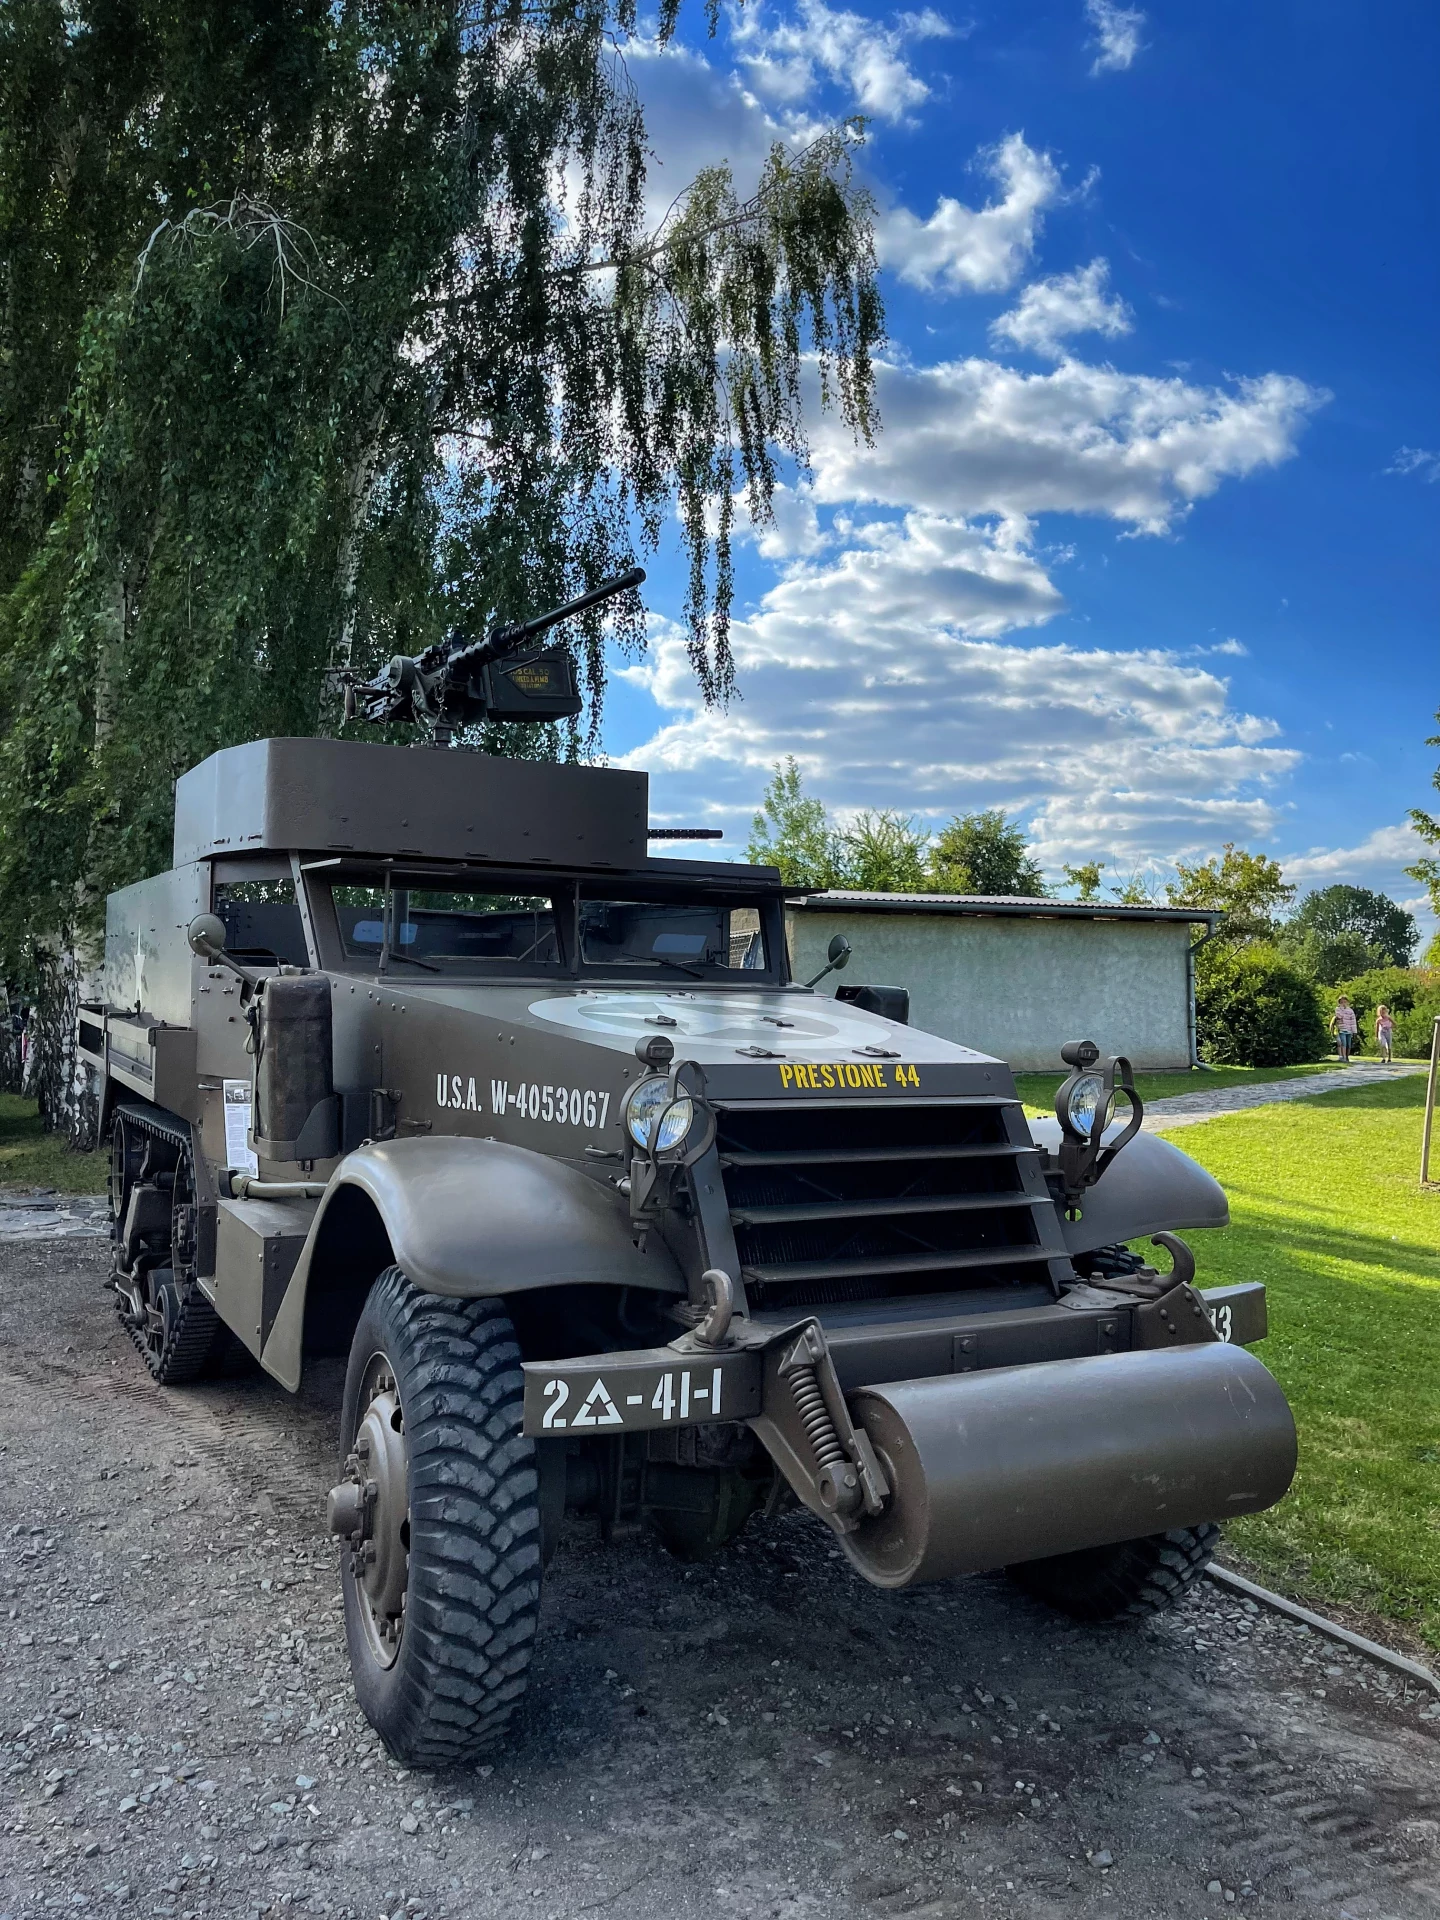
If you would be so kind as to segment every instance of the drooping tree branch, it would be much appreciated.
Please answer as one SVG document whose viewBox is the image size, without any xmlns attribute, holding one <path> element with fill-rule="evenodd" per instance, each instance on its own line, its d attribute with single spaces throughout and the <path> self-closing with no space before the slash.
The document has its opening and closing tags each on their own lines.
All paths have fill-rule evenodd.
<svg viewBox="0 0 1440 1920">
<path fill-rule="evenodd" d="M 0 636 L 0 890 L 7 900 L 0 949 L 93 916 L 105 889 L 164 863 L 173 777 L 220 744 L 262 733 L 312 731 L 337 649 L 362 670 L 390 651 L 419 649 L 452 625 L 533 613 L 632 563 L 678 518 L 688 556 L 690 653 L 705 697 L 723 700 L 734 682 L 727 634 L 735 502 L 763 519 L 782 463 L 807 459 L 801 381 L 814 366 L 820 394 L 862 436 L 875 427 L 870 356 L 881 335 L 868 199 L 852 175 L 858 126 L 838 129 L 797 154 L 776 147 L 755 186 L 739 194 L 724 164 L 703 171 L 654 230 L 645 230 L 646 126 L 622 56 L 636 21 L 628 0 L 472 0 L 417 9 L 406 0 L 296 0 L 291 8 L 192 13 L 134 0 L 134 31 L 118 46 L 98 0 L 14 0 L 0 25 Z M 570 734 L 548 728 L 523 751 L 580 752 L 598 727 L 607 645 L 643 647 L 643 617 L 630 608 L 609 628 L 596 612 L 567 634 L 590 697 L 586 721 Z"/>
</svg>

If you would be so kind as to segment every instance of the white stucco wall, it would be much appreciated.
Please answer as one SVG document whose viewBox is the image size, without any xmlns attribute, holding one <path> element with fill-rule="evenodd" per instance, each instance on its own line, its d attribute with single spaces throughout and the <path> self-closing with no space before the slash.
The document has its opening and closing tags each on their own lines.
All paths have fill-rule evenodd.
<svg viewBox="0 0 1440 1920">
<path fill-rule="evenodd" d="M 788 917 L 794 977 L 806 980 L 822 968 L 832 935 L 844 932 L 854 951 L 847 969 L 822 981 L 819 991 L 830 995 L 840 983 L 905 986 L 911 994 L 911 1024 L 1005 1059 L 1017 1070 L 1064 1070 L 1058 1048 L 1068 1040 L 1093 1039 L 1105 1053 L 1128 1054 L 1137 1069 L 1184 1068 L 1189 1062 L 1186 950 L 1195 934 L 1187 923 L 978 916 L 967 914 L 872 912 L 836 905 L 793 910 Z"/>
</svg>

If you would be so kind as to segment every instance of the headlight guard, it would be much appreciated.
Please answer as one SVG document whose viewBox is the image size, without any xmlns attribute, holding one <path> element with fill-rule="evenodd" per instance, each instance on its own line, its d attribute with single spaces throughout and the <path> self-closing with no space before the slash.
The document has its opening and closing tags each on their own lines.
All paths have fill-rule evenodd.
<svg viewBox="0 0 1440 1920">
<path fill-rule="evenodd" d="M 1066 1215 L 1078 1219 L 1083 1192 L 1101 1177 L 1118 1152 L 1137 1134 L 1143 1121 L 1143 1105 L 1135 1087 L 1131 1061 L 1125 1056 L 1103 1057 L 1093 1040 L 1070 1043 L 1061 1048 L 1061 1059 L 1073 1070 L 1055 1094 L 1055 1109 L 1062 1136 L 1059 1158 Z M 1104 1137 L 1114 1118 L 1117 1097 L 1123 1095 L 1130 1107 L 1129 1119 L 1120 1135 L 1107 1143 Z"/>
</svg>

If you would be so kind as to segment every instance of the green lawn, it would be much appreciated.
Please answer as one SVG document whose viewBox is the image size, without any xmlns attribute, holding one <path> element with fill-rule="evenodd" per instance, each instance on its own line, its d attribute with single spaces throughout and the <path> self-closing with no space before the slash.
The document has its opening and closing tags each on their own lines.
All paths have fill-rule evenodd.
<svg viewBox="0 0 1440 1920">
<path fill-rule="evenodd" d="M 1294 1407 L 1300 1434 L 1300 1469 L 1293 1491 L 1277 1509 L 1233 1524 L 1228 1538 L 1263 1575 L 1298 1596 L 1345 1604 L 1404 1622 L 1432 1646 L 1440 1648 L 1440 1217 L 1440 1192 L 1420 1192 L 1416 1176 L 1425 1080 L 1418 1076 L 1226 1117 L 1178 1132 L 1174 1142 L 1209 1168 L 1228 1190 L 1234 1222 L 1229 1229 L 1192 1236 L 1204 1284 L 1263 1279 L 1268 1287 L 1271 1336 L 1256 1350 L 1281 1380 Z"/>
<path fill-rule="evenodd" d="M 1275 1068 L 1226 1068 L 1137 1074 L 1135 1083 L 1142 1102 L 1184 1094 L 1209 1092 L 1225 1087 L 1296 1078 L 1334 1070 L 1338 1061 L 1331 1060 L 1306 1065 Z M 1052 1112 L 1055 1091 L 1066 1076 L 1064 1072 L 1016 1074 L 1016 1084 L 1022 1101 L 1037 1112 Z"/>
<path fill-rule="evenodd" d="M 67 1193 L 99 1192 L 104 1189 L 108 1168 L 107 1157 L 102 1153 L 80 1154 L 71 1153 L 60 1138 L 42 1131 L 35 1101 L 0 1092 L 0 1187 L 47 1188 Z"/>
</svg>

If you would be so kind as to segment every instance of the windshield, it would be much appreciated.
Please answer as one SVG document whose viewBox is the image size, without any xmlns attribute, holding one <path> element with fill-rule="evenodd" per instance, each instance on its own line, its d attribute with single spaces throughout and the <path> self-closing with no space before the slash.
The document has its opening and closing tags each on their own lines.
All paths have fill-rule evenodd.
<svg viewBox="0 0 1440 1920">
<path fill-rule="evenodd" d="M 338 885 L 332 889 L 345 957 L 380 961 L 406 971 L 447 971 L 470 969 L 477 962 L 491 962 L 520 971 L 559 969 L 562 961 L 551 897 L 481 892 L 464 889 L 424 890 L 397 885 L 388 896 L 385 887 Z"/>
<path fill-rule="evenodd" d="M 579 938 L 583 965 L 685 973 L 700 977 L 713 973 L 766 972 L 766 945 L 758 907 L 717 903 L 679 903 L 648 901 L 582 899 L 579 906 Z"/>
<path fill-rule="evenodd" d="M 774 976 L 780 962 L 776 942 L 767 931 L 770 911 L 754 899 L 610 897 L 605 882 L 558 880 L 543 894 L 523 890 L 534 874 L 487 875 L 488 886 L 467 885 L 464 875 L 426 876 L 343 871 L 311 880 L 321 919 L 327 890 L 342 964 L 421 982 L 426 976 L 525 978 L 550 975 L 679 983 L 699 979 L 738 984 Z"/>
</svg>

